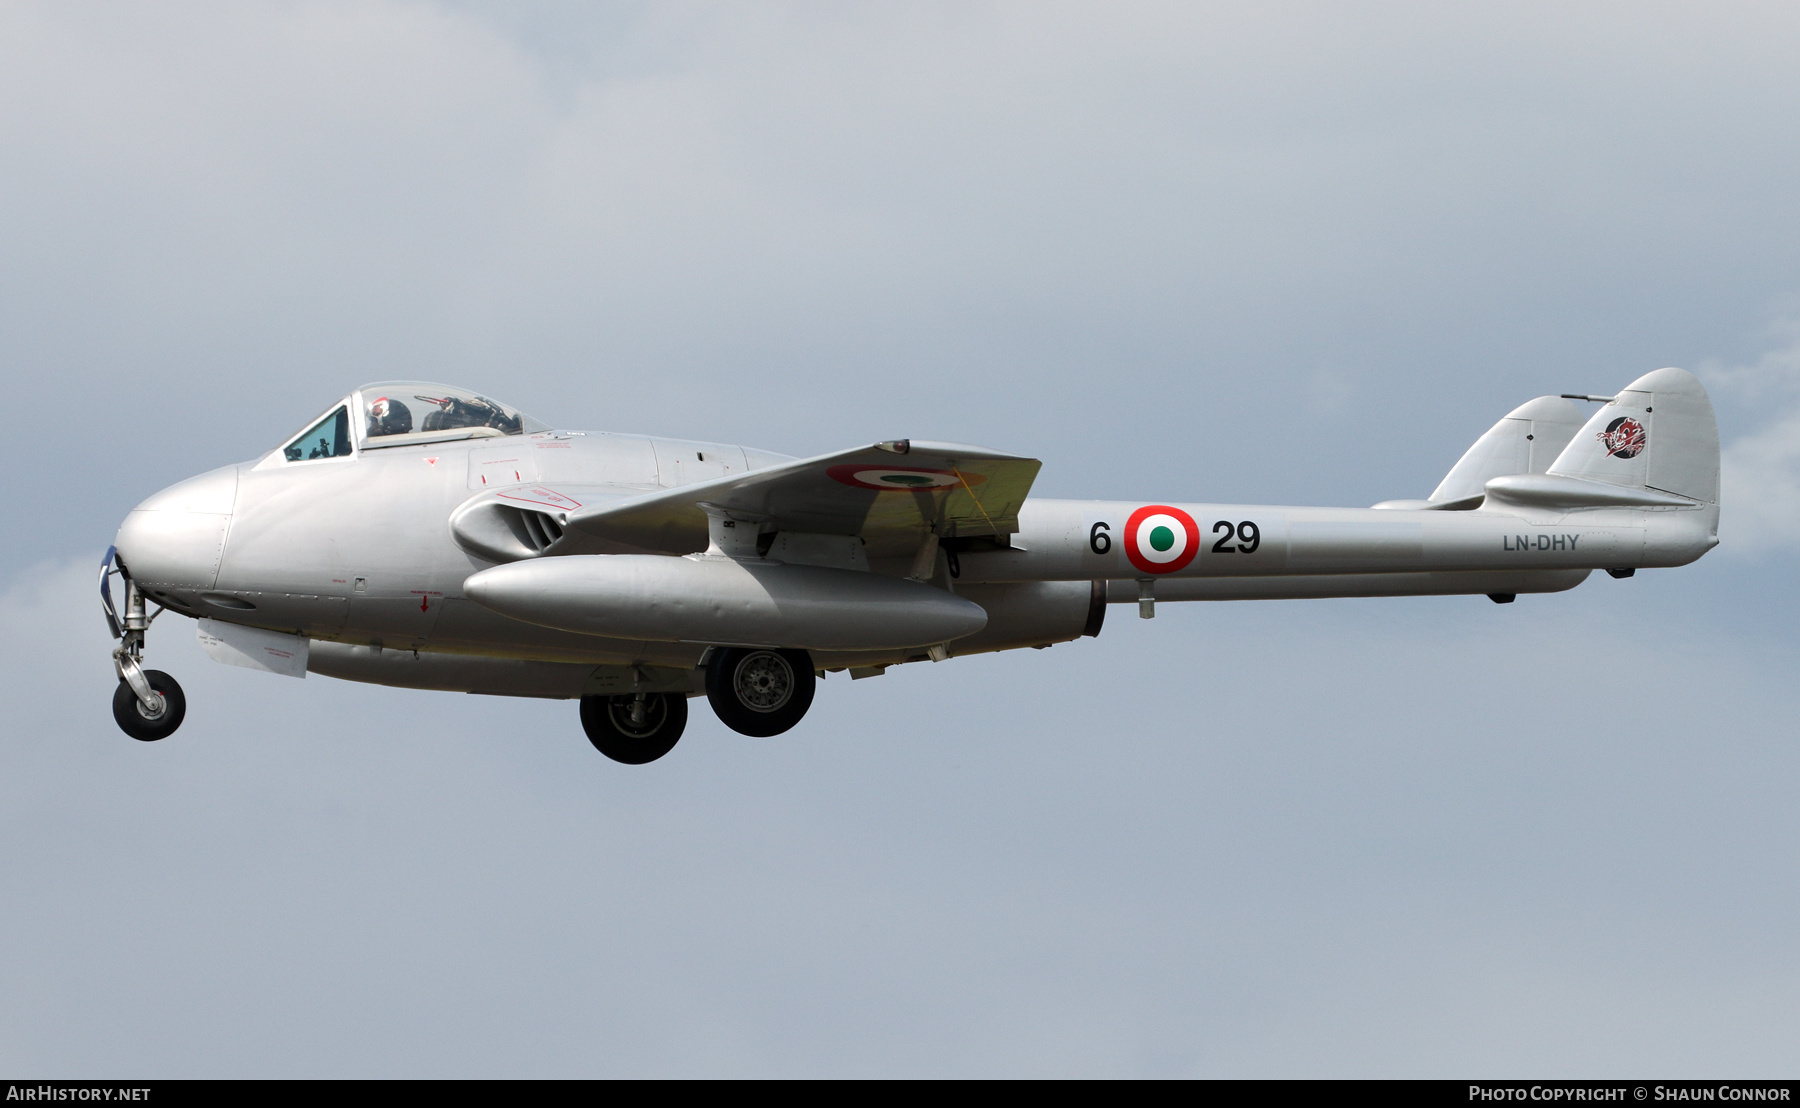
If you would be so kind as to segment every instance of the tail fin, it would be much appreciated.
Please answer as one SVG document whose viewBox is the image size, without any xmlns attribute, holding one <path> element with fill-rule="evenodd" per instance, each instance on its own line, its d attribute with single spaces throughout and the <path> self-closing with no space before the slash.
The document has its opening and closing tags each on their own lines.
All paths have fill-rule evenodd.
<svg viewBox="0 0 1800 1108">
<path fill-rule="evenodd" d="M 1427 500 L 1435 506 L 1468 502 L 1471 507 L 1482 499 L 1487 481 L 1498 476 L 1545 472 L 1557 460 L 1582 424 L 1582 412 L 1571 400 L 1544 395 L 1515 408 L 1478 439 L 1459 460 Z"/>
<path fill-rule="evenodd" d="M 1678 368 L 1663 368 L 1637 379 L 1589 420 L 1547 470 L 1550 475 L 1572 477 L 1629 488 L 1648 488 L 1711 504 L 1718 503 L 1719 443 L 1715 415 L 1703 386 L 1693 374 Z"/>
</svg>

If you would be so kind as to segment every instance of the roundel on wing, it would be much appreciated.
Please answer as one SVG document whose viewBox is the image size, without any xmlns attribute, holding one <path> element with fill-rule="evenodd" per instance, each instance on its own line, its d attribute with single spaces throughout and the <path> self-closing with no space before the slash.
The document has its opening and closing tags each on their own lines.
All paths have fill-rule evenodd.
<svg viewBox="0 0 1800 1108">
<path fill-rule="evenodd" d="M 972 486 L 986 480 L 979 474 L 958 474 L 954 471 L 869 465 L 847 464 L 828 467 L 827 475 L 836 481 L 854 487 L 887 491 L 928 490 L 962 485 L 965 481 Z"/>
<path fill-rule="evenodd" d="M 1200 532 L 1192 517 L 1180 509 L 1165 505 L 1149 505 L 1137 509 L 1128 519 L 1125 530 L 1125 553 L 1131 564 L 1139 570 L 1151 574 L 1168 574 L 1182 569 L 1194 559 L 1200 547 Z"/>
</svg>

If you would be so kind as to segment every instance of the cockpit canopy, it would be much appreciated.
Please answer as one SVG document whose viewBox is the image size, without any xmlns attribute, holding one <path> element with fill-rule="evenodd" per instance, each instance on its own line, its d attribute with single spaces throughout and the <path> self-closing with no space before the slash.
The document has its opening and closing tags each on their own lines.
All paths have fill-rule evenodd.
<svg viewBox="0 0 1800 1108">
<path fill-rule="evenodd" d="M 549 426 L 522 412 L 465 389 L 423 381 L 389 381 L 364 385 L 314 426 L 284 447 L 284 458 L 290 462 L 348 456 L 353 452 L 352 433 L 359 435 L 362 450 L 473 438 L 529 434 L 550 430 Z"/>
<path fill-rule="evenodd" d="M 426 382 L 397 381 L 364 385 L 360 390 L 365 448 L 402 444 L 415 441 L 440 441 L 444 438 L 516 435 L 550 430 L 548 426 L 523 413 L 468 390 Z M 462 431 L 461 436 L 443 433 Z"/>
</svg>

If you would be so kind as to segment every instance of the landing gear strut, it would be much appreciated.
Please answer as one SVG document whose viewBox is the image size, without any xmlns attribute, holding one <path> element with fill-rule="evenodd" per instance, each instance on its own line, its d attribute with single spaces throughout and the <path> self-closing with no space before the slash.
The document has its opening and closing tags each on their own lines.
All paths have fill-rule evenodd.
<svg viewBox="0 0 1800 1108">
<path fill-rule="evenodd" d="M 778 735 L 796 725 L 807 712 L 815 693 L 815 673 L 808 653 L 802 650 L 779 650 L 755 648 L 724 648 L 716 650 L 707 662 L 705 676 L 707 696 L 720 721 L 733 730 L 756 738 Z"/>
<path fill-rule="evenodd" d="M 120 728 L 132 738 L 146 742 L 161 740 L 177 730 L 185 718 L 185 696 L 176 680 L 163 671 L 142 669 L 141 660 L 148 626 L 161 611 L 147 617 L 144 597 L 116 557 L 116 551 L 109 548 L 102 566 L 100 584 L 104 610 L 111 631 L 119 643 L 112 654 L 119 680 L 113 699 L 113 714 Z M 114 607 L 110 578 L 116 572 L 126 584 L 124 617 L 121 621 Z"/>
<path fill-rule="evenodd" d="M 654 761 L 666 754 L 676 745 L 684 730 L 688 713 L 685 695 L 677 693 L 639 693 L 619 695 L 592 695 L 581 698 L 580 713 L 583 727 L 591 743 L 604 755 L 623 764 L 640 765 Z"/>
</svg>

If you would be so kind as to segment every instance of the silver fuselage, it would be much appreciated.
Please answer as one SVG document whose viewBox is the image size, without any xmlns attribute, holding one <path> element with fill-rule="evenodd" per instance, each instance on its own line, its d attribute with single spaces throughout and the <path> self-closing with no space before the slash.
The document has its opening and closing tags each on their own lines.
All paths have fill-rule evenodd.
<svg viewBox="0 0 1800 1108">
<path fill-rule="evenodd" d="M 132 511 L 117 535 L 120 558 L 149 597 L 187 614 L 366 648 L 550 662 L 693 668 L 707 644 L 622 639 L 556 630 L 506 617 L 468 600 L 462 585 L 471 575 L 495 565 L 459 544 L 450 522 L 465 503 L 509 489 L 577 496 L 587 505 L 774 465 L 787 457 L 737 446 L 627 435 L 554 432 L 362 450 L 348 457 L 289 462 L 277 451 L 257 461 L 218 469 L 159 492 Z M 1159 600 L 1559 591 L 1579 583 L 1591 569 L 1684 564 L 1716 543 L 1717 506 L 1684 511 L 1546 510 L 1501 506 L 1458 512 L 1183 504 L 1205 534 L 1198 557 L 1154 582 Z M 1086 582 L 1108 582 L 1108 600 L 1136 600 L 1139 580 L 1119 541 L 1126 518 L 1143 502 L 1063 501 L 1030 498 L 1008 548 L 965 552 L 947 586 L 1005 617 L 954 648 L 958 654 L 1074 638 Z M 820 653 L 821 667 L 875 665 L 907 660 L 916 651 Z M 870 557 L 870 571 L 901 577 L 909 559 Z M 1235 529 L 1248 520 L 1256 526 L 1254 550 L 1236 539 Z M 1233 527 L 1232 541 L 1216 541 L 1211 528 Z"/>
</svg>

